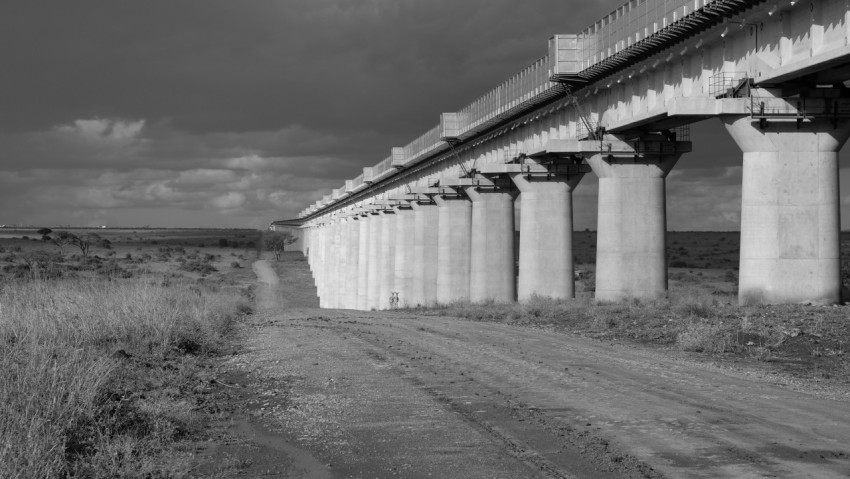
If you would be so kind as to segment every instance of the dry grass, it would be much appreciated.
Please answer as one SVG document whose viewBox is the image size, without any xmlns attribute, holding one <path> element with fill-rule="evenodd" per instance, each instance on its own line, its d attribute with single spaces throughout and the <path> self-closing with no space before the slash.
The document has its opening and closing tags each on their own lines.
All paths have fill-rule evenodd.
<svg viewBox="0 0 850 479">
<path fill-rule="evenodd" d="M 762 359 L 769 357 L 772 349 L 781 345 L 789 328 L 790 320 L 800 315 L 802 306 L 784 306 L 740 307 L 730 304 L 732 298 L 714 293 L 694 285 L 685 285 L 671 292 L 670 298 L 650 301 L 633 300 L 615 304 L 597 304 L 589 296 L 566 301 L 537 297 L 523 304 L 502 304 L 491 302 L 478 303 L 460 302 L 420 309 L 420 313 L 452 316 L 481 321 L 493 321 L 521 325 L 547 327 L 599 337 L 616 337 L 638 341 L 674 345 L 686 351 L 719 353 L 728 352 L 743 353 Z"/>
<path fill-rule="evenodd" d="M 232 323 L 249 308 L 238 290 L 177 280 L 170 285 L 153 279 L 114 280 L 94 279 L 83 281 L 46 281 L 0 282 L 0 468 L 0 478 L 45 477 L 161 477 L 184 473 L 189 463 L 169 448 L 191 429 L 192 405 L 181 402 L 178 389 L 192 382 L 194 355 L 216 352 L 222 348 Z"/>
</svg>

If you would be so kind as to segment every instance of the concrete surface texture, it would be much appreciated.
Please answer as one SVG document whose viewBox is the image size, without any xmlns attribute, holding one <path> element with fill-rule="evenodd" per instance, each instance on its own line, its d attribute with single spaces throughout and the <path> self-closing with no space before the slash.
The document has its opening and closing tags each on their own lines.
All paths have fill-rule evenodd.
<svg viewBox="0 0 850 479">
<path fill-rule="evenodd" d="M 348 259 L 345 275 L 346 293 L 345 298 L 340 307 L 344 307 L 350 309 L 356 309 L 358 300 L 359 285 L 360 234 L 360 218 L 355 216 L 348 219 L 346 225 L 345 237 L 347 242 L 347 251 L 346 255 Z"/>
<path fill-rule="evenodd" d="M 369 280 L 368 275 L 369 253 L 371 240 L 369 236 L 370 226 L 369 224 L 370 216 L 365 214 L 360 214 L 358 222 L 358 233 L 360 246 L 358 252 L 358 263 L 357 274 L 358 292 L 353 309 L 368 310 L 368 284 Z"/>
<path fill-rule="evenodd" d="M 517 286 L 518 301 L 526 301 L 535 295 L 560 299 L 575 298 L 574 267 L 572 240 L 573 229 L 572 218 L 572 193 L 583 175 L 560 175 L 535 179 L 522 174 L 515 174 L 512 179 L 519 189 L 522 214 L 520 220 L 519 268 Z"/>
<path fill-rule="evenodd" d="M 437 205 L 429 202 L 413 202 L 412 206 L 414 210 L 414 236 L 413 295 L 412 305 L 429 305 L 437 302 L 437 288 L 438 240 L 439 214 Z"/>
<path fill-rule="evenodd" d="M 435 196 L 434 200 L 438 207 L 437 287 L 436 289 L 437 303 L 448 303 L 460 300 L 469 300 L 470 288 L 470 259 L 472 216 L 472 206 L 469 199 L 461 196 Z"/>
<path fill-rule="evenodd" d="M 486 189 L 473 186 L 464 189 L 472 204 L 470 259 L 470 300 L 474 302 L 490 301 L 505 302 L 516 302 L 516 272 L 514 256 L 514 203 L 515 193 L 506 189 Z"/>
<path fill-rule="evenodd" d="M 394 290 L 396 234 L 396 229 L 397 215 L 391 210 L 382 210 L 379 215 L 381 219 L 381 225 L 380 248 L 378 261 L 379 295 L 377 309 L 390 309 L 390 298 L 391 294 Z"/>
<path fill-rule="evenodd" d="M 408 205 L 394 208 L 396 218 L 394 275 L 393 282 L 393 291 L 398 294 L 398 307 L 404 307 L 416 304 L 412 302 L 414 295 L 413 291 L 414 261 L 414 239 L 415 221 L 414 212 Z"/>
<path fill-rule="evenodd" d="M 599 177 L 598 240 L 596 266 L 596 300 L 601 301 L 620 301 L 630 298 L 650 299 L 664 297 L 667 291 L 665 177 L 678 159 L 674 156 L 636 164 L 632 158 L 621 162 L 606 155 L 597 154 L 589 157 L 588 162 Z"/>
<path fill-rule="evenodd" d="M 811 302 L 817 304 L 831 304 L 839 301 L 841 288 L 839 243 L 840 223 L 838 164 L 838 152 L 850 135 L 850 122 L 842 121 L 838 129 L 829 121 L 809 122 L 798 127 L 794 122 L 774 123 L 768 131 L 763 131 L 747 117 L 725 119 L 725 125 L 745 154 L 743 162 L 739 299 L 740 304 L 787 302 Z"/>
<path fill-rule="evenodd" d="M 377 213 L 369 214 L 369 236 L 370 240 L 368 257 L 367 290 L 367 309 L 376 309 L 380 307 L 380 279 L 379 275 L 380 271 L 379 266 L 380 248 L 382 241 L 381 218 Z"/>
</svg>

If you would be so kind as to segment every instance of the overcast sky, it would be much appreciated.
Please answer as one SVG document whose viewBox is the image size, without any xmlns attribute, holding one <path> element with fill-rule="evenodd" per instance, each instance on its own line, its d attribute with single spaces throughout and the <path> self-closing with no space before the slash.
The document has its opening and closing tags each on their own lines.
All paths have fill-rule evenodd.
<svg viewBox="0 0 850 479">
<path fill-rule="evenodd" d="M 290 218 L 323 195 L 388 156 L 391 147 L 404 145 L 437 123 L 440 112 L 457 110 L 544 54 L 551 34 L 578 32 L 622 4 L 622 0 L 187 0 L 2 0 L 0 18 L 0 224 L 228 227 L 264 227 L 272 220 Z M 694 153 L 683 158 L 668 179 L 669 229 L 739 229 L 740 153 L 719 125 L 713 121 L 693 127 Z M 578 188 L 574 202 L 576 229 L 595 228 L 597 182 L 589 174 Z M 844 227 L 850 218 L 850 174 L 842 169 Z"/>
</svg>

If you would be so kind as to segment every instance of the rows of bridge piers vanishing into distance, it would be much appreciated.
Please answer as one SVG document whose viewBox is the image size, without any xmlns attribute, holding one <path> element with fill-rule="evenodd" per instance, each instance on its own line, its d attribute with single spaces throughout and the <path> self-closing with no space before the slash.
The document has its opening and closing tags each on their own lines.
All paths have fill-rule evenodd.
<svg viewBox="0 0 850 479">
<path fill-rule="evenodd" d="M 743 152 L 739 302 L 743 304 L 809 302 L 826 305 L 841 300 L 838 152 L 850 134 L 850 95 L 843 82 L 850 78 L 850 10 L 845 0 L 632 0 L 579 34 L 557 35 L 549 40 L 548 54 L 457 112 L 441 114 L 440 123 L 405 146 L 391 149 L 391 155 L 300 213 L 297 219 L 323 307 L 362 309 L 390 308 L 391 293 L 398 292 L 399 306 L 468 300 L 525 301 L 534 295 L 574 298 L 572 191 L 589 172 L 599 177 L 595 294 L 598 302 L 663 297 L 667 294 L 665 178 L 682 155 L 691 151 L 688 124 L 717 117 Z M 518 272 L 514 254 L 514 201 L 521 202 Z"/>
</svg>

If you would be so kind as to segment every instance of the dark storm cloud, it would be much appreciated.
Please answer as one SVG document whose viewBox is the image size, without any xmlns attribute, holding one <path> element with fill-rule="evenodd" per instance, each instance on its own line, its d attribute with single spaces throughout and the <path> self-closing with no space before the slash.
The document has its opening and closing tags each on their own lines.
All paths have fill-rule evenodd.
<svg viewBox="0 0 850 479">
<path fill-rule="evenodd" d="M 573 2 L 561 0 L 518 2 L 511 0 L 411 0 L 164 1 L 137 2 L 106 0 L 76 2 L 29 0 L 4 3 L 0 17 L 0 54 L 9 67 L 0 78 L 1 91 L 12 92 L 0 113 L 2 129 L 43 129 L 82 118 L 106 117 L 143 118 L 152 123 L 169 119 L 175 128 L 193 132 L 274 130 L 293 125 L 335 134 L 355 130 L 396 134 L 400 142 L 410 139 L 436 122 L 439 112 L 456 110 L 546 52 L 546 40 L 551 34 L 579 30 L 621 2 Z"/>
<path fill-rule="evenodd" d="M 458 110 L 544 54 L 551 34 L 578 32 L 625 1 L 533 0 L 164 0 L 8 0 L 0 4 L 0 93 L 0 206 L 0 223 L 50 223 L 263 226 L 270 220 L 294 216 L 301 209 L 389 155 L 391 146 L 402 146 L 438 123 L 438 113 Z M 703 223 L 728 229 L 739 211 L 741 153 L 716 120 L 692 126 L 694 153 L 684 156 L 668 182 L 671 229 L 694 229 L 696 210 L 710 218 Z M 576 227 L 595 227 L 597 181 L 590 174 L 576 191 Z M 844 195 L 845 210 L 850 208 L 850 196 Z"/>
</svg>

